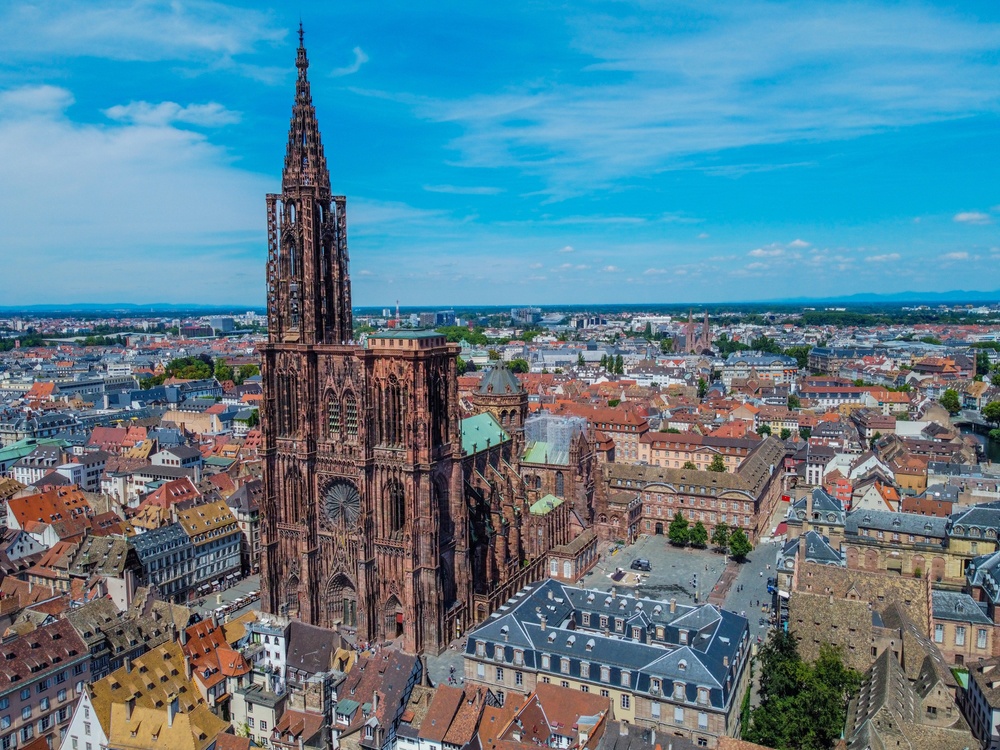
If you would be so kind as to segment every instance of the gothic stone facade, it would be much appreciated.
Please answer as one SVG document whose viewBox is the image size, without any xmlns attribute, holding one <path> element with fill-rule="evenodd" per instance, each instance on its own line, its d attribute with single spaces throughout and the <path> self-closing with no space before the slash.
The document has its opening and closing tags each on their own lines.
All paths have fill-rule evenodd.
<svg viewBox="0 0 1000 750">
<path fill-rule="evenodd" d="M 406 652 L 440 652 L 451 638 L 495 609 L 512 591 L 544 570 L 544 559 L 527 560 L 521 544 L 521 526 L 528 513 L 527 499 L 517 470 L 520 442 L 505 432 L 506 440 L 485 450 L 463 451 L 456 365 L 458 347 L 434 332 L 393 332 L 370 337 L 364 346 L 354 343 L 348 270 L 346 198 L 333 195 L 307 77 L 308 60 L 300 39 L 297 61 L 298 75 L 280 194 L 267 196 L 268 238 L 267 288 L 269 341 L 263 349 L 264 406 L 262 410 L 264 495 L 261 504 L 262 609 L 323 626 L 357 628 L 358 638 L 371 641 L 401 637 Z"/>
</svg>

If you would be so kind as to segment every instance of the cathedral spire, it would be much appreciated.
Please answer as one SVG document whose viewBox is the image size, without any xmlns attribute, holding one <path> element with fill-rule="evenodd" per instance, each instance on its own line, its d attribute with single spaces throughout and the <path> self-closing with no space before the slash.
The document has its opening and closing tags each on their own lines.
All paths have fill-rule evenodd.
<svg viewBox="0 0 1000 750">
<path fill-rule="evenodd" d="M 318 127 L 315 109 L 312 102 L 310 86 L 307 74 L 309 64 L 304 43 L 304 30 L 300 20 L 298 35 L 299 41 L 296 63 L 298 73 L 283 175 L 283 190 L 287 192 L 298 187 L 315 186 L 327 196 L 330 192 L 330 181 Z"/>
</svg>

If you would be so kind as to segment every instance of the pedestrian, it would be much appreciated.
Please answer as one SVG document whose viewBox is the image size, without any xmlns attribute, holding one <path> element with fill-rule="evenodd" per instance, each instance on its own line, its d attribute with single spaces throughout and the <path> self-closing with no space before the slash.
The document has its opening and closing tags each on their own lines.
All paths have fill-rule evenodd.
<svg viewBox="0 0 1000 750">
<path fill-rule="evenodd" d="M 759 577 L 763 578 L 763 572 L 759 572 Z"/>
</svg>

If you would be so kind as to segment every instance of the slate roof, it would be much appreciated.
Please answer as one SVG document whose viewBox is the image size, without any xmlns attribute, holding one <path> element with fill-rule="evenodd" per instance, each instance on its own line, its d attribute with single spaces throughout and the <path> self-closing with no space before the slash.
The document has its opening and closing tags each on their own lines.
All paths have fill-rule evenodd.
<svg viewBox="0 0 1000 750">
<path fill-rule="evenodd" d="M 709 689 L 709 703 L 716 708 L 725 708 L 733 697 L 726 681 L 732 670 L 739 669 L 741 653 L 749 634 L 747 619 L 709 604 L 693 606 L 673 604 L 631 595 L 613 596 L 606 592 L 577 588 L 548 579 L 523 589 L 468 636 L 466 655 L 475 658 L 478 642 L 484 643 L 486 659 L 494 658 L 496 649 L 504 649 L 504 662 L 513 663 L 514 648 L 522 650 L 525 668 L 560 674 L 560 659 L 569 659 L 569 675 L 580 680 L 582 662 L 595 663 L 588 679 L 597 683 L 597 664 L 610 668 L 610 684 L 620 684 L 622 671 L 630 672 L 634 691 L 649 692 L 654 678 L 662 681 L 663 695 L 673 695 L 673 682 L 683 683 L 688 699 L 695 702 L 699 685 Z M 598 625 L 601 615 L 623 622 L 619 630 L 609 618 L 607 636 Z M 542 654 L 550 656 L 550 669 L 542 668 Z M 664 642 L 655 641 L 653 636 L 662 627 Z M 633 628 L 639 628 L 639 639 L 632 638 Z M 687 643 L 682 643 L 681 632 L 686 633 Z"/>
<path fill-rule="evenodd" d="M 484 373 L 477 388 L 477 393 L 481 395 L 511 395 L 522 393 L 524 389 L 521 383 L 514 373 L 510 371 L 506 364 L 498 361 L 494 366 Z"/>
<path fill-rule="evenodd" d="M 900 512 L 860 509 L 848 514 L 845 526 L 846 534 L 858 534 L 859 528 L 873 529 L 903 534 L 909 534 L 945 539 L 949 519 Z"/>
<path fill-rule="evenodd" d="M 967 593 L 938 590 L 932 590 L 932 596 L 933 618 L 943 620 L 947 620 L 992 626 L 992 620 L 985 614 L 982 606 Z"/>
</svg>

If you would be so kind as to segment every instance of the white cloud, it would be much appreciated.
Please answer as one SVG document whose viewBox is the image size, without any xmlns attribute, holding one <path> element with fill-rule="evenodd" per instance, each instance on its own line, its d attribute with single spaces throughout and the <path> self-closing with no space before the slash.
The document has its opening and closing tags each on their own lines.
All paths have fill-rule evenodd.
<svg viewBox="0 0 1000 750">
<path fill-rule="evenodd" d="M 953 218 L 954 222 L 978 225 L 982 225 L 990 223 L 991 217 L 985 213 L 973 211 L 956 213 Z"/>
<path fill-rule="evenodd" d="M 638 3 L 631 15 L 619 18 L 584 11 L 568 18 L 576 50 L 592 63 L 581 69 L 576 80 L 567 74 L 453 101 L 415 102 L 417 113 L 433 121 L 457 123 L 465 130 L 453 143 L 466 167 L 514 167 L 542 177 L 555 197 L 606 184 L 620 178 L 679 167 L 701 166 L 693 156 L 749 146 L 843 138 L 995 110 L 1000 100 L 1000 76 L 992 54 L 1000 44 L 1000 24 L 925 5 L 901 4 L 870 6 L 834 3 L 793 5 L 750 1 L 715 5 L 685 22 L 679 22 L 676 6 Z"/>
<path fill-rule="evenodd" d="M 602 271 L 608 273 L 616 273 L 621 271 L 622 269 L 617 266 L 613 265 L 608 265 L 604 267 L 603 266 Z"/>
<path fill-rule="evenodd" d="M 747 265 L 746 270 L 754 271 L 767 269 L 769 266 L 768 264 L 761 262 L 755 262 Z"/>
<path fill-rule="evenodd" d="M 219 300 L 261 298 L 263 293 L 263 249 L 250 253 L 246 247 L 260 248 L 265 223 L 260 196 L 274 189 L 274 180 L 235 167 L 230 153 L 210 143 L 203 134 L 165 122 L 140 125 L 125 121 L 96 125 L 74 123 L 60 110 L 74 100 L 69 91 L 44 85 L 0 92 L 0 104 L 15 103 L 17 107 L 0 106 L 0 219 L 6 247 L 18 250 L 4 254 L 5 274 L 18 280 L 18 301 L 51 296 L 54 287 L 63 301 L 120 299 L 128 289 L 145 289 L 142 296 L 172 298 L 181 301 L 210 298 L 216 288 Z M 114 231 L 108 232 L 108 215 L 113 215 Z M 59 221 L 53 221 L 53 210 L 58 210 Z"/>
<path fill-rule="evenodd" d="M 662 268 L 647 268 L 643 273 L 648 276 L 663 275 L 669 273 L 668 269 Z"/>
<path fill-rule="evenodd" d="M 566 245 L 557 252 L 564 253 L 570 253 L 574 252 L 574 248 L 570 245 Z"/>
<path fill-rule="evenodd" d="M 966 260 L 970 257 L 968 252 L 960 251 L 946 253 L 940 256 L 942 260 L 949 261 Z"/>
<path fill-rule="evenodd" d="M 484 186 L 467 186 L 445 185 L 424 185 L 423 190 L 434 193 L 452 194 L 461 195 L 496 195 L 504 192 L 504 188 Z"/>
<path fill-rule="evenodd" d="M 710 237 L 711 236 L 707 233 L 703 232 L 698 235 L 697 234 L 697 239 L 706 239 Z"/>
<path fill-rule="evenodd" d="M 0 44 L 8 60 L 86 56 L 108 59 L 143 61 L 176 60 L 214 64 L 231 64 L 234 57 L 253 52 L 264 45 L 278 43 L 287 37 L 287 30 L 275 24 L 273 14 L 206 0 L 189 0 L 183 2 L 112 0 L 90 0 L 80 3 L 67 3 L 60 0 L 37 0 L 30 3 L 5 3 L 0 13 Z"/>
<path fill-rule="evenodd" d="M 104 114 L 112 120 L 140 125 L 163 126 L 178 123 L 208 127 L 232 124 L 239 122 L 241 117 L 240 113 L 229 110 L 220 104 L 214 102 L 182 106 L 174 102 L 163 102 L 156 104 L 143 101 L 133 101 L 126 105 L 117 105 L 104 110 Z"/>
<path fill-rule="evenodd" d="M 357 73 L 364 64 L 369 61 L 369 57 L 361 48 L 356 46 L 352 51 L 354 55 L 354 59 L 352 63 L 346 66 L 334 69 L 330 74 L 334 77 L 341 77 Z"/>
<path fill-rule="evenodd" d="M 780 247 L 771 246 L 766 248 L 757 248 L 747 253 L 751 257 L 759 258 L 766 257 L 778 257 L 784 254 L 784 249 Z"/>
<path fill-rule="evenodd" d="M 531 269 L 536 269 L 534 270 L 540 269 L 543 267 L 543 263 L 533 263 L 529 265 L 530 270 Z"/>
<path fill-rule="evenodd" d="M 789 243 L 788 247 L 793 248 L 800 249 L 810 247 L 810 243 L 801 239 L 796 239 Z"/>
<path fill-rule="evenodd" d="M 890 253 L 886 254 L 880 254 L 866 257 L 865 261 L 871 263 L 880 263 L 891 262 L 900 260 L 901 257 L 899 253 Z"/>
</svg>

